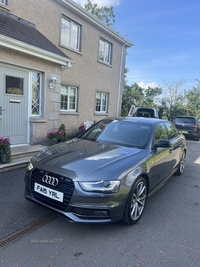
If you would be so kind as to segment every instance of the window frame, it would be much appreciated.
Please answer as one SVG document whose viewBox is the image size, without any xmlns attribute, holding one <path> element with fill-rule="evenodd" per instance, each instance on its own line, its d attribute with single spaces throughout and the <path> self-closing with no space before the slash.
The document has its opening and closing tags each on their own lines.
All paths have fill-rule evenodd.
<svg viewBox="0 0 200 267">
<path fill-rule="evenodd" d="M 159 122 L 161 123 L 157 124 L 155 129 L 154 136 L 154 143 L 158 143 L 160 140 L 165 139 L 163 140 L 168 140 L 168 133 L 166 125 L 165 126 L 164 122 Z M 160 133 L 159 140 L 156 136 L 158 131 L 159 135 Z M 159 127 L 162 127 L 162 129 L 159 129 Z"/>
<path fill-rule="evenodd" d="M 170 122 L 164 122 L 164 124 L 167 130 L 168 140 L 171 140 L 175 138 L 179 135 L 179 133 L 175 126 Z M 172 136 L 172 131 L 168 128 L 171 127 L 173 131 L 173 135 Z"/>
<path fill-rule="evenodd" d="M 31 71 L 31 117 L 38 117 L 42 115 L 41 112 L 42 114 L 42 90 L 43 78 L 43 74 L 41 72 L 35 71 Z M 39 89 L 38 98 L 39 96 L 38 104 L 39 108 L 37 109 L 39 110 L 38 114 L 36 114 L 32 113 L 33 109 L 33 99 L 32 95 L 33 91 L 33 73 L 37 73 L 35 74 L 39 75 Z"/>
<path fill-rule="evenodd" d="M 62 14 L 61 17 L 60 37 L 60 45 L 64 47 L 66 47 L 79 52 L 81 51 L 81 38 L 82 26 L 80 24 L 66 16 L 67 15 Z M 68 32 L 69 30 L 69 36 L 65 35 L 65 34 L 61 32 L 65 30 L 61 28 L 64 26 L 63 25 L 62 20 L 68 21 L 68 22 L 70 25 Z M 74 36 L 73 26 L 77 26 L 77 30 L 76 34 L 78 35 L 76 40 L 77 42 L 76 46 L 72 44 L 76 42 L 72 41 L 74 40 L 75 34 Z M 69 40 L 67 45 L 67 41 L 63 42 L 63 38 L 65 38 L 67 40 L 67 37 Z"/>
<path fill-rule="evenodd" d="M 63 112 L 77 112 L 78 108 L 78 96 L 79 88 L 75 86 L 67 85 L 63 85 L 62 83 L 60 90 L 60 111 Z M 67 105 L 67 109 L 61 108 L 61 106 L 62 102 L 65 103 L 63 102 L 65 101 L 61 101 L 61 97 L 62 89 L 63 88 L 67 89 L 67 99 L 66 103 Z M 71 95 L 69 93 L 69 89 L 75 89 L 75 99 L 74 103 L 75 107 L 74 109 L 70 108 L 70 104 L 73 102 L 70 102 L 70 97 Z"/>
<path fill-rule="evenodd" d="M 6 6 L 10 5 L 9 4 L 9 0 L 0 0 L 0 4 Z"/>
<path fill-rule="evenodd" d="M 103 38 L 100 37 L 99 42 L 98 59 L 99 62 L 109 65 L 112 65 L 112 57 L 113 49 L 113 45 L 112 43 L 108 41 Z M 109 56 L 108 60 L 106 60 L 106 56 L 107 52 L 109 55 L 107 56 Z M 103 52 L 103 56 L 101 58 L 100 53 Z M 101 43 L 103 43 L 103 48 L 102 50 L 104 51 L 101 51 L 102 46 Z M 108 45 L 108 49 L 107 51 L 107 47 Z M 110 51 L 109 49 L 110 47 Z"/>
<path fill-rule="evenodd" d="M 109 93 L 105 92 L 96 91 L 95 100 L 95 113 L 98 114 L 107 114 L 108 112 L 109 97 Z M 100 94 L 100 105 L 99 105 L 97 105 L 97 94 Z M 104 99 L 103 100 L 103 96 L 106 96 L 106 100 L 105 98 L 106 104 L 103 103 Z M 97 107 L 99 106 L 100 108 L 100 110 L 97 110 Z M 105 106 L 105 110 L 103 110 L 103 106 Z"/>
<path fill-rule="evenodd" d="M 10 76 L 12 75 L 5 75 L 5 94 L 7 95 L 11 95 L 15 96 L 17 95 L 24 96 L 24 78 L 13 76 L 15 75 Z M 12 80 L 14 79 L 15 88 L 13 88 L 11 84 L 11 86 L 11 87 L 8 87 L 8 83 L 9 85 L 10 83 L 13 84 L 13 81 L 12 83 L 11 78 Z"/>
</svg>

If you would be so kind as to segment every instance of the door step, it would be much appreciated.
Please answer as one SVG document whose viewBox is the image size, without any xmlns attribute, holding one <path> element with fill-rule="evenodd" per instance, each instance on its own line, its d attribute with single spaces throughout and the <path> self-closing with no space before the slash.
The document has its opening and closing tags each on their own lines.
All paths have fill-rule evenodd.
<svg viewBox="0 0 200 267">
<path fill-rule="evenodd" d="M 17 146 L 11 147 L 11 157 L 13 162 L 14 160 L 26 157 L 30 157 L 32 156 L 39 151 L 47 147 L 43 145 L 32 145 L 34 146 L 29 145 L 26 145 L 22 146 Z"/>
<path fill-rule="evenodd" d="M 3 172 L 13 170 L 18 168 L 22 168 L 27 166 L 27 164 L 30 160 L 33 155 L 39 151 L 47 147 L 48 146 L 40 145 L 32 145 L 34 146 L 28 145 L 24 145 L 22 146 L 11 146 L 11 163 L 1 164 L 0 165 L 0 173 Z"/>
</svg>

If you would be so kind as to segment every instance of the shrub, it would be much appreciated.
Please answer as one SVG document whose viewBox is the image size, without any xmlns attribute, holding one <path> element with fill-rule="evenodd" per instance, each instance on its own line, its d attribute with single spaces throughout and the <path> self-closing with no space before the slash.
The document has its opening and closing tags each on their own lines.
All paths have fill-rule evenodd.
<svg viewBox="0 0 200 267">
<path fill-rule="evenodd" d="M 11 146 L 9 138 L 7 137 L 0 136 L 0 163 L 10 163 L 11 161 L 11 149 L 10 144 Z"/>
<path fill-rule="evenodd" d="M 62 142 L 66 141 L 67 139 L 66 133 L 66 129 L 64 124 L 62 124 L 59 128 L 58 130 L 54 130 L 50 132 L 46 133 L 48 134 L 46 135 L 49 140 L 50 140 L 51 144 L 52 145 Z"/>
</svg>

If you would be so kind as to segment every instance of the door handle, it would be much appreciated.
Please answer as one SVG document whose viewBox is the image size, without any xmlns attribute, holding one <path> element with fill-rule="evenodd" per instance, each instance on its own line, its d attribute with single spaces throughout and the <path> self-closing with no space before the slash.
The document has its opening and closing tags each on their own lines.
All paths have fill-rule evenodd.
<svg viewBox="0 0 200 267">
<path fill-rule="evenodd" d="M 6 111 L 5 110 L 1 105 L 0 108 L 0 115 L 2 115 L 2 111 Z"/>
</svg>

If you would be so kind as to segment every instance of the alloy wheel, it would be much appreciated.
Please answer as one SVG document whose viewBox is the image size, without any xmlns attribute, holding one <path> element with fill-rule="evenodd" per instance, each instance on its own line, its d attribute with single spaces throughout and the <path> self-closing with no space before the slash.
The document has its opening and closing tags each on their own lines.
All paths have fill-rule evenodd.
<svg viewBox="0 0 200 267">
<path fill-rule="evenodd" d="M 185 166 L 186 157 L 186 153 L 184 151 L 181 159 L 179 169 L 180 167 L 180 173 L 182 174 L 184 170 Z"/>
<path fill-rule="evenodd" d="M 145 205 L 147 195 L 147 191 L 146 184 L 142 181 L 136 185 L 136 186 L 132 196 L 130 209 L 132 221 L 133 220 L 135 221 L 138 220 L 142 213 Z"/>
</svg>

